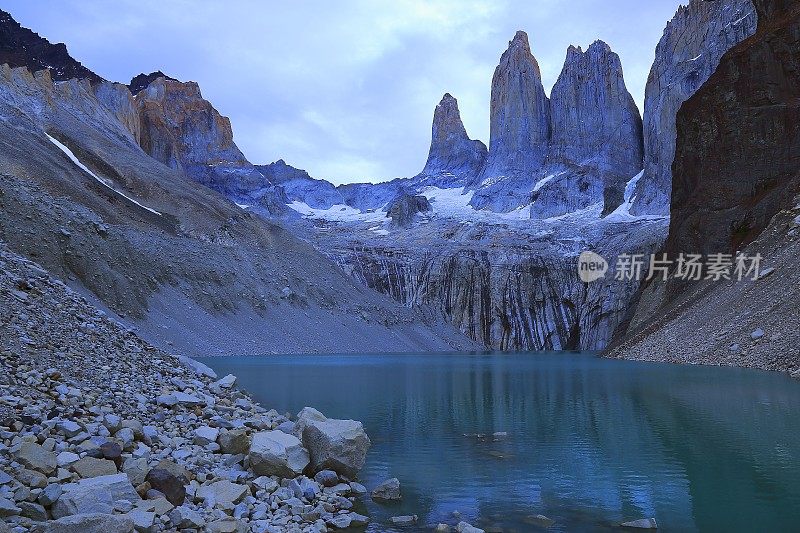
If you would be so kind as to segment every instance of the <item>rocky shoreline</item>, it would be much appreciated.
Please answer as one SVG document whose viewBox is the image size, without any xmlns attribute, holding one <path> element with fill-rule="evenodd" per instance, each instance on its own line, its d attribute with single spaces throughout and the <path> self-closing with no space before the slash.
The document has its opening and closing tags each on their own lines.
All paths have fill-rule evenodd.
<svg viewBox="0 0 800 533">
<path fill-rule="evenodd" d="M 368 490 L 354 480 L 371 443 L 360 422 L 328 419 L 314 409 L 306 408 L 292 421 L 275 411 L 265 409 L 235 387 L 235 376 L 218 377 L 204 365 L 156 350 L 97 309 L 37 265 L 7 250 L 0 246 L 0 532 L 115 532 L 200 531 L 218 532 L 279 531 L 316 532 L 367 524 L 369 518 L 352 510 Z"/>
</svg>

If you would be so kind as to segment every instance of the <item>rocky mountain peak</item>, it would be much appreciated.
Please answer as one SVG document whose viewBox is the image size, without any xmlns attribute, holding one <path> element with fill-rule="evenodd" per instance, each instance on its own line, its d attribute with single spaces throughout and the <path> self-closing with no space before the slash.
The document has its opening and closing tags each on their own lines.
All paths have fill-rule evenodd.
<svg viewBox="0 0 800 533">
<path fill-rule="evenodd" d="M 104 80 L 69 55 L 66 45 L 62 43 L 53 44 L 30 29 L 22 27 L 8 12 L 0 10 L 0 64 L 7 64 L 12 67 L 26 67 L 32 72 L 50 69 L 52 80 L 83 79 L 88 79 L 93 83 L 98 83 Z"/>
<path fill-rule="evenodd" d="M 133 78 L 128 86 L 129 89 L 132 94 L 136 95 L 151 84 L 154 80 L 161 78 L 172 81 L 179 81 L 167 75 L 159 70 L 148 74 L 141 73 Z"/>
<path fill-rule="evenodd" d="M 751 0 L 732 0 L 720 1 L 690 0 L 687 6 L 681 6 L 666 27 L 656 49 L 655 58 L 646 86 L 643 124 L 645 153 L 644 162 L 644 173 L 637 183 L 634 202 L 630 212 L 634 214 L 654 214 L 667 215 L 669 211 L 672 179 L 672 167 L 675 151 L 676 134 L 675 121 L 679 109 L 708 79 L 717 68 L 723 55 L 734 46 L 754 33 L 758 17 Z M 771 0 L 762 4 L 777 5 L 778 0 Z"/>
<path fill-rule="evenodd" d="M 642 121 L 637 107 L 625 84 L 620 58 L 605 42 L 597 40 L 584 51 L 579 47 L 570 46 L 567 51 L 565 62 L 561 73 L 552 90 L 550 102 L 552 132 L 549 158 L 551 162 L 569 162 L 579 164 L 596 170 L 601 177 L 615 177 L 627 181 L 641 170 L 643 153 L 642 142 Z"/>
<path fill-rule="evenodd" d="M 492 80 L 490 112 L 490 144 L 487 162 L 475 185 L 504 176 L 511 176 L 527 173 L 541 166 L 545 159 L 550 135 L 550 103 L 542 84 L 540 69 L 537 61 L 531 52 L 527 34 L 519 30 L 510 42 L 507 50 L 502 54 Z"/>
<path fill-rule="evenodd" d="M 428 158 L 424 168 L 420 175 L 436 179 L 436 185 L 447 187 L 462 186 L 479 172 L 485 160 L 487 152 L 486 146 L 480 141 L 469 138 L 460 116 L 457 100 L 447 92 L 435 108 L 432 127 L 432 138 Z"/>
</svg>

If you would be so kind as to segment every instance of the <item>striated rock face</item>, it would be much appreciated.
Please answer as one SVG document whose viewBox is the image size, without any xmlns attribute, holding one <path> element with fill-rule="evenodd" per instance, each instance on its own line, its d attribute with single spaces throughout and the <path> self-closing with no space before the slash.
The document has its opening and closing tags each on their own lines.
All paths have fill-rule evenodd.
<svg viewBox="0 0 800 533">
<path fill-rule="evenodd" d="M 716 71 L 682 107 L 677 116 L 677 139 L 673 170 L 671 220 L 665 250 L 673 257 L 678 253 L 732 253 L 739 250 L 751 257 L 757 253 L 763 255 L 762 269 L 769 268 L 773 274 L 753 282 L 724 282 L 704 281 L 652 283 L 645 287 L 625 339 L 612 355 L 627 358 L 656 359 L 709 364 L 730 364 L 796 372 L 800 365 L 797 339 L 799 278 L 796 259 L 800 249 L 800 128 L 800 4 L 794 1 L 756 0 L 758 27 L 756 34 L 735 46 L 723 56 Z M 664 349 L 676 338 L 682 339 L 682 351 Z M 762 336 L 751 335 L 760 329 Z"/>
<path fill-rule="evenodd" d="M 779 210 L 790 205 L 800 186 L 800 65 L 800 4 L 761 0 L 757 2 L 760 23 L 756 37 L 746 41 L 726 54 L 713 76 L 681 109 L 677 118 L 677 138 L 672 197 L 672 220 L 666 247 L 669 252 L 685 251 L 710 253 L 731 252 L 759 235 Z"/>
<path fill-rule="evenodd" d="M 93 86 L 94 93 L 97 100 L 104 104 L 125 127 L 131 134 L 138 144 L 141 140 L 141 125 L 136 102 L 126 86 L 118 83 L 103 81 Z"/>
<path fill-rule="evenodd" d="M 485 167 L 474 185 L 487 184 L 499 178 L 524 174 L 541 167 L 546 157 L 550 133 L 550 102 L 545 93 L 538 63 L 532 54 L 526 32 L 518 31 L 503 54 L 493 76 L 490 109 L 490 145 Z M 475 199 L 478 208 L 485 206 L 489 201 Z"/>
<path fill-rule="evenodd" d="M 469 138 L 460 116 L 457 100 L 447 92 L 435 109 L 432 128 L 432 139 L 429 154 L 424 168 L 417 178 L 421 183 L 434 185 L 444 188 L 463 186 L 481 170 L 487 155 L 487 147 L 480 141 Z"/>
<path fill-rule="evenodd" d="M 74 78 L 88 79 L 93 83 L 101 82 L 102 78 L 71 57 L 63 43 L 52 44 L 46 39 L 16 22 L 9 13 L 0 10 L 0 64 L 7 64 L 12 67 L 27 67 L 32 73 L 49 68 L 53 80 L 65 80 Z"/>
<path fill-rule="evenodd" d="M 507 212 L 530 205 L 530 217 L 536 219 L 547 218 L 602 205 L 601 214 L 608 214 L 622 203 L 625 185 L 642 167 L 642 125 L 639 112 L 625 85 L 620 58 L 602 41 L 595 42 L 585 52 L 576 47 L 569 47 L 563 69 L 549 99 L 545 96 L 536 62 L 531 54 L 525 34 L 518 31 L 496 70 L 492 88 L 491 131 L 492 138 L 488 157 L 483 170 L 469 185 L 476 189 L 470 203 L 475 208 Z"/>
<path fill-rule="evenodd" d="M 596 41 L 585 51 L 570 45 L 563 69 L 551 93 L 552 136 L 549 152 L 550 163 L 565 162 L 575 163 L 594 171 L 606 182 L 606 187 L 620 187 L 642 169 L 643 148 L 642 143 L 642 121 L 637 107 L 625 85 L 620 58 L 603 41 Z"/>
<path fill-rule="evenodd" d="M 748 0 L 713 1 L 691 0 L 687 6 L 681 6 L 674 17 L 668 24 L 656 49 L 656 58 L 649 75 L 646 88 L 644 118 L 645 171 L 636 188 L 634 203 L 630 211 L 634 214 L 668 214 L 676 136 L 675 118 L 682 104 L 702 86 L 717 67 L 723 54 L 735 45 L 755 32 L 757 18 L 752 2 Z"/>
</svg>

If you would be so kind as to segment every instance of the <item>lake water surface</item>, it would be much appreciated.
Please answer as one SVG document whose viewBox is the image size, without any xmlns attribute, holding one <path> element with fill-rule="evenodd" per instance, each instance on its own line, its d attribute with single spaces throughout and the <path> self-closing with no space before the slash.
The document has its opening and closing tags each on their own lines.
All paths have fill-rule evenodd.
<svg viewBox="0 0 800 533">
<path fill-rule="evenodd" d="M 370 490 L 388 477 L 400 478 L 404 499 L 399 505 L 381 506 L 366 498 L 361 509 L 373 518 L 369 531 L 392 531 L 387 518 L 402 514 L 418 514 L 420 531 L 442 522 L 453 525 L 462 519 L 492 531 L 538 531 L 529 516 L 543 513 L 557 522 L 548 531 L 619 531 L 619 522 L 655 516 L 662 531 L 800 531 L 800 383 L 780 374 L 732 368 L 696 367 L 608 360 L 585 354 L 491 354 L 487 355 L 352 355 L 209 358 L 202 360 L 221 374 L 234 373 L 242 387 L 266 407 L 296 413 L 304 406 L 314 406 L 330 417 L 362 420 L 373 444 L 359 480 Z M 506 432 L 508 437 L 492 438 L 494 432 Z"/>
</svg>

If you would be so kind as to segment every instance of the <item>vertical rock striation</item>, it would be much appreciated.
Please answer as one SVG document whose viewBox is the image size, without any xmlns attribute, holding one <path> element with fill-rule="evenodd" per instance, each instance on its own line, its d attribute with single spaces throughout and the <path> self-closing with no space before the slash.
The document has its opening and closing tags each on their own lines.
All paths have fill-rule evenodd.
<svg viewBox="0 0 800 533">
<path fill-rule="evenodd" d="M 460 116 L 457 100 L 447 92 L 434 111 L 431 146 L 425 166 L 421 173 L 415 178 L 420 184 L 433 185 L 445 188 L 464 186 L 469 179 L 474 177 L 482 168 L 487 155 L 487 147 L 480 141 L 469 138 Z"/>
<path fill-rule="evenodd" d="M 641 170 L 643 154 L 642 139 L 642 120 L 633 98 L 626 88 L 619 56 L 604 42 L 596 41 L 584 53 L 580 47 L 569 46 L 563 69 L 551 93 L 551 114 L 552 134 L 548 157 L 551 164 L 577 164 L 596 175 L 602 181 L 609 212 L 621 203 L 624 184 Z"/>
<path fill-rule="evenodd" d="M 632 214 L 669 214 L 672 167 L 676 139 L 675 118 L 682 104 L 702 86 L 717 67 L 723 54 L 735 45 L 754 33 L 757 19 L 751 0 L 691 0 L 687 6 L 681 6 L 674 17 L 668 24 L 656 49 L 656 58 L 649 75 L 646 88 L 644 118 L 645 171 L 635 190 L 635 199 L 631 210 Z"/>
<path fill-rule="evenodd" d="M 510 42 L 508 48 L 502 55 L 492 80 L 490 111 L 490 140 L 489 153 L 484 168 L 472 185 L 485 186 L 504 179 L 523 179 L 541 167 L 545 160 L 550 136 L 550 103 L 542 84 L 539 65 L 531 51 L 527 34 L 519 30 Z M 476 195 L 473 199 L 473 205 L 477 208 L 483 208 L 491 203 L 491 195 Z M 493 205 L 501 210 L 510 206 L 502 205 Z"/>
<path fill-rule="evenodd" d="M 778 211 L 792 205 L 794 195 L 800 192 L 800 21 L 800 3 L 772 0 L 758 0 L 759 29 L 755 37 L 742 43 L 725 55 L 717 70 L 704 86 L 682 107 L 677 118 L 677 146 L 674 166 L 672 219 L 666 247 L 669 252 L 685 251 L 711 253 L 732 252 L 759 235 Z"/>
</svg>

